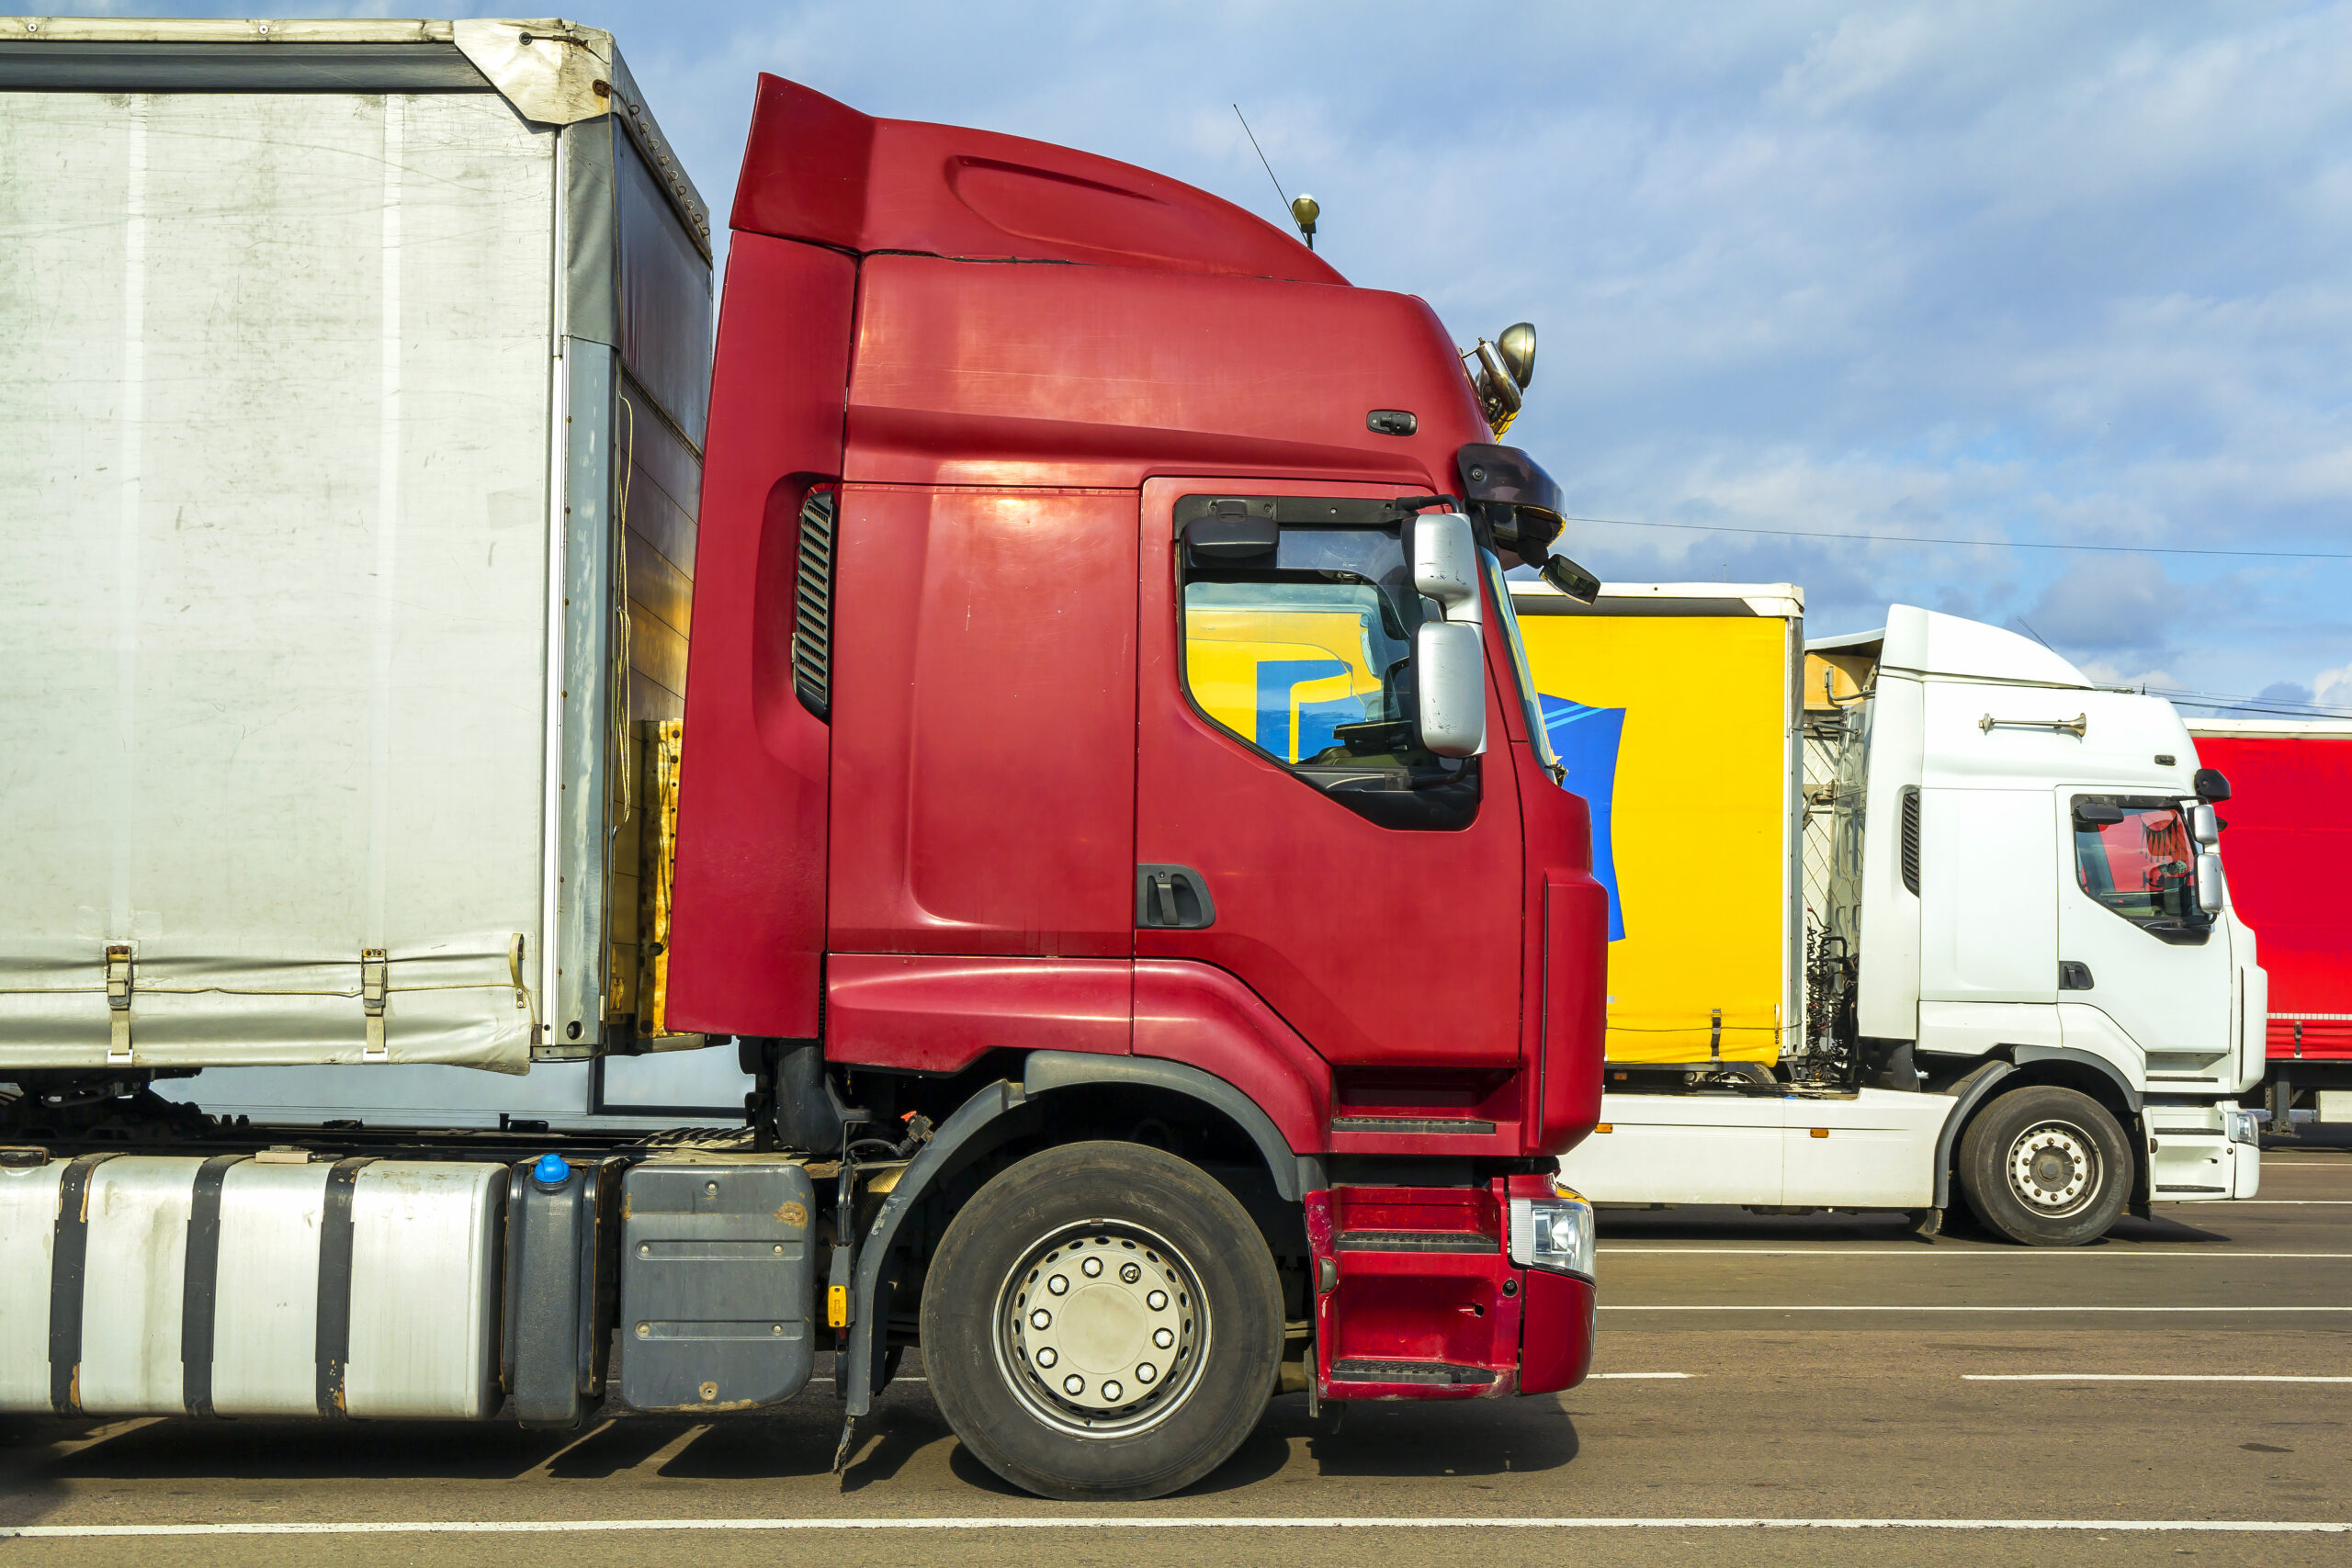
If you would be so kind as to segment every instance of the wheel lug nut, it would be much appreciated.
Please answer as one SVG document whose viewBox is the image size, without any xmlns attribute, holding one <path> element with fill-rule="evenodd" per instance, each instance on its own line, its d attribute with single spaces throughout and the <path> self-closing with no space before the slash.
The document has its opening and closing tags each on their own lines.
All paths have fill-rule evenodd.
<svg viewBox="0 0 2352 1568">
<path fill-rule="evenodd" d="M 1114 1403 L 1120 1401 L 1124 1391 L 1121 1384 L 1115 1380 L 1105 1382 L 1102 1386 L 1101 1393 L 1103 1398 Z"/>
<path fill-rule="evenodd" d="M 1147 1296 L 1147 1303 L 1152 1311 L 1164 1311 L 1169 1303 L 1169 1298 L 1165 1292 L 1155 1290 Z"/>
<path fill-rule="evenodd" d="M 1056 1275 L 1048 1279 L 1047 1287 L 1051 1293 L 1057 1295 L 1066 1294 L 1069 1287 L 1067 1276 Z"/>
<path fill-rule="evenodd" d="M 1049 1369 L 1057 1363 L 1057 1353 L 1053 1347 L 1043 1347 L 1036 1351 L 1035 1359 L 1037 1365 L 1043 1368 Z"/>
<path fill-rule="evenodd" d="M 1051 1323 L 1051 1314 L 1042 1308 L 1030 1314 L 1030 1324 L 1033 1328 L 1042 1331 L 1047 1329 Z"/>
<path fill-rule="evenodd" d="M 1175 1337 L 1171 1330 L 1162 1326 L 1153 1334 L 1153 1343 L 1160 1348 L 1165 1349 L 1172 1346 Z"/>
<path fill-rule="evenodd" d="M 1137 1364 L 1134 1374 L 1139 1382 L 1148 1384 L 1155 1381 L 1158 1374 L 1156 1367 L 1150 1361 Z"/>
<path fill-rule="evenodd" d="M 1077 1374 L 1071 1374 L 1064 1380 L 1063 1386 L 1066 1392 L 1072 1395 L 1081 1394 L 1084 1391 L 1084 1380 Z"/>
<path fill-rule="evenodd" d="M 1133 1262 L 1122 1264 L 1119 1273 L 1122 1281 L 1131 1285 L 1139 1281 L 1141 1275 L 1140 1268 Z"/>
<path fill-rule="evenodd" d="M 1090 1278 L 1100 1277 L 1103 1267 L 1101 1258 L 1088 1257 L 1081 1263 L 1082 1271 Z"/>
</svg>

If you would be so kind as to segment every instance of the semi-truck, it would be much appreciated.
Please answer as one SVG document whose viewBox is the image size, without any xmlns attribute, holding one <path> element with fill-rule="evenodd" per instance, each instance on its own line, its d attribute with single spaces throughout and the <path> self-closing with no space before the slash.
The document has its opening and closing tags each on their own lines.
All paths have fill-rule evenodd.
<svg viewBox="0 0 2352 1568">
<path fill-rule="evenodd" d="M 2223 876 L 2215 809 L 2235 781 L 2204 765 L 2181 717 L 2164 698 L 2099 687 L 2057 653 L 2013 632 L 1911 606 L 1890 607 L 1883 629 L 1806 641 L 1803 590 L 1793 584 L 1608 584 L 1589 605 L 1532 582 L 1513 591 L 1536 691 L 1569 787 L 1592 802 L 1596 871 L 1611 900 L 1606 1087 L 1599 1133 L 1562 1158 L 1563 1178 L 1594 1202 L 1632 1205 L 1724 1204 L 1770 1212 L 1898 1211 L 1933 1230 L 1957 1201 L 1996 1235 L 2027 1245 L 2081 1245 L 2153 1204 L 2253 1197 L 2260 1179 L 2255 1117 L 2237 1100 L 2261 1078 L 2267 976 Z"/>
<path fill-rule="evenodd" d="M 554 21 L 166 23 L 25 17 L 0 24 L 0 1414 L 505 1419 L 552 1428 L 649 1411 L 715 1418 L 796 1398 L 830 1354 L 843 1462 L 909 1348 L 962 1443 L 1006 1480 L 1055 1499 L 1158 1496 L 1222 1463 L 1279 1393 L 1322 1401 L 1485 1399 L 1573 1387 L 1592 1354 L 1592 1213 L 1555 1168 L 1599 1116 L 1605 912 L 1582 799 L 1560 788 L 1503 576 L 1529 565 L 1572 587 L 1555 480 L 1500 436 L 1533 373 L 1531 327 L 1461 350 L 1421 299 L 1356 288 L 1295 237 L 1203 191 L 1114 161 L 996 133 L 867 117 L 797 83 L 759 76 L 713 349 L 711 220 L 608 32 Z"/>
<path fill-rule="evenodd" d="M 2216 716 L 2188 720 L 2201 759 L 2227 775 L 2233 792 L 2221 824 L 2228 848 L 2232 899 L 2260 934 L 2270 985 L 2267 1022 L 2267 1055 L 2262 1090 L 2271 1135 L 2292 1139 L 2299 1112 L 2332 1128 L 2352 1125 L 2352 917 L 2338 891 L 2352 879 L 2352 824 L 2344 819 L 2345 804 L 2352 799 L 2352 723 L 2345 720 Z"/>
</svg>

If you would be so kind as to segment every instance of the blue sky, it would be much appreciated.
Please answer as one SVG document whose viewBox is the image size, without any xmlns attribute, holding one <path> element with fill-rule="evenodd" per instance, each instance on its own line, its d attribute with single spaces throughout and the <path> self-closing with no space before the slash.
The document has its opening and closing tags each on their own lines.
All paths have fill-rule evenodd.
<svg viewBox="0 0 2352 1568">
<path fill-rule="evenodd" d="M 1321 200 L 1323 252 L 1356 283 L 1424 295 L 1464 344 L 1522 318 L 1542 330 L 1538 374 L 1513 440 L 1539 453 L 1580 513 L 1684 527 L 1571 526 L 1571 551 L 1611 580 L 1792 581 L 1805 585 L 1815 634 L 1874 626 L 1895 600 L 2028 628 L 2101 678 L 2352 710 L 2352 561 L 2296 558 L 2352 552 L 2352 5 L 1836 5 L 1161 4 L 720 3 L 579 5 L 572 18 L 610 28 L 706 196 L 726 211 L 758 69 L 793 76 L 873 114 L 966 123 L 1067 143 L 1153 167 L 1278 218 L 1280 206 L 1229 106 L 1240 102 L 1285 186 Z M 407 7 L 253 5 L 62 6 L 60 11 L 233 16 L 407 13 Z M 1928 547 L 1698 531 L 1697 525 L 1983 540 Z M 2290 551 L 2288 558 L 2150 554 L 2150 548 Z M 2105 555 L 2019 547 L 2056 542 L 2132 547 Z"/>
</svg>

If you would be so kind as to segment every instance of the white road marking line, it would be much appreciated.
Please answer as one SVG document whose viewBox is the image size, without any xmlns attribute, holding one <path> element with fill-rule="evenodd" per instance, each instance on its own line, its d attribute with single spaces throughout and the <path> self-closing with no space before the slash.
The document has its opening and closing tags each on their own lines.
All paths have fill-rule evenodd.
<svg viewBox="0 0 2352 1568">
<path fill-rule="evenodd" d="M 2340 1384 L 2352 1383 L 2352 1376 L 2316 1376 L 2255 1374 L 2140 1374 L 2120 1373 L 2040 1373 L 2032 1374 L 1962 1374 L 1963 1381 L 2007 1382 L 2118 1382 L 2247 1383 L 2310 1383 Z"/>
<path fill-rule="evenodd" d="M 1928 1248 L 1896 1243 L 1880 1247 L 1785 1248 L 1624 1247 L 1599 1248 L 1600 1256 L 1723 1256 L 1879 1258 L 2067 1258 L 2230 1259 L 2242 1258 L 2352 1260 L 2352 1252 L 2204 1251 L 2182 1247 L 2137 1249 L 2121 1243 L 2100 1248 L 2025 1248 L 1988 1245 Z"/>
<path fill-rule="evenodd" d="M 2255 1206 L 2352 1206 L 2352 1200 L 2221 1200 L 2191 1205 L 2177 1200 L 2157 1199 L 2156 1202 L 2172 1206 L 2193 1206 L 2199 1209 L 2242 1208 Z"/>
<path fill-rule="evenodd" d="M 1588 1374 L 1590 1379 L 1647 1380 L 1687 1380 L 1698 1375 L 1680 1371 L 1641 1371 L 1637 1372 L 1600 1372 Z"/>
<path fill-rule="evenodd" d="M 273 1522 L 163 1525 L 0 1527 L 0 1539 L 32 1539 L 493 1533 L 498 1534 L 707 1531 L 1111 1529 L 1783 1529 L 2127 1533 L 2352 1534 L 2352 1522 L 2207 1519 L 2162 1520 L 1645 1517 L 1142 1517 L 1105 1514 L 898 1518 L 683 1518 L 456 1522 Z"/>
<path fill-rule="evenodd" d="M 1598 1310 L 1626 1312 L 1719 1312 L 1929 1313 L 2004 1313 L 2286 1314 L 2352 1314 L 2352 1306 L 2088 1305 L 1927 1305 L 1781 1304 L 1640 1304 L 1599 1303 Z"/>
</svg>

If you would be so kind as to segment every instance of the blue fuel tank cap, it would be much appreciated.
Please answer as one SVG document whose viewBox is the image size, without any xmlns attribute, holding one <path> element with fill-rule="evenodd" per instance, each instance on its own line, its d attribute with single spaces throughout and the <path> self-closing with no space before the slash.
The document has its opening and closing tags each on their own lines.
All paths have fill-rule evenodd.
<svg viewBox="0 0 2352 1568">
<path fill-rule="evenodd" d="M 559 1154 L 551 1152 L 542 1156 L 534 1166 L 532 1174 L 535 1179 L 542 1184 L 552 1187 L 567 1182 L 571 1172 L 568 1162 Z"/>
</svg>

